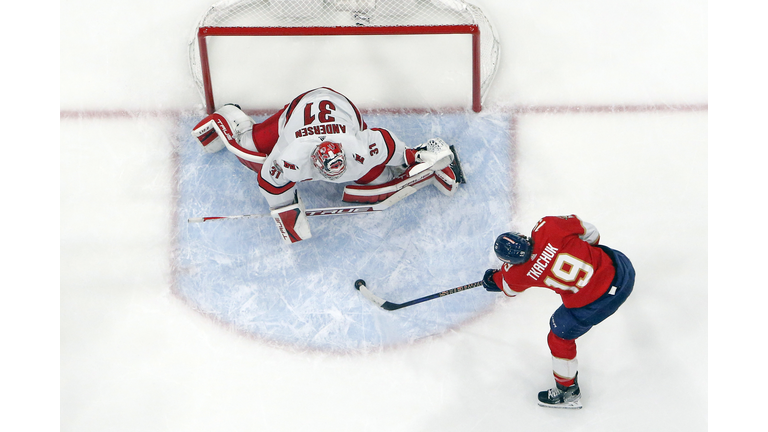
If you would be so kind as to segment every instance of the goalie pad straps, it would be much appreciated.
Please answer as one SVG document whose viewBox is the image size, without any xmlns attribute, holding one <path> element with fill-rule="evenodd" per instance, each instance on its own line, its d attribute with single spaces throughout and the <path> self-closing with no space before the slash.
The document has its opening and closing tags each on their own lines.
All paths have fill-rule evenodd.
<svg viewBox="0 0 768 432">
<path fill-rule="evenodd" d="M 409 167 L 404 173 L 390 181 L 379 185 L 348 185 L 344 188 L 342 201 L 354 203 L 376 203 L 386 199 L 405 187 L 410 186 L 419 189 L 430 184 L 434 173 L 430 170 L 423 171 L 413 176 L 410 174 L 414 167 Z"/>
<path fill-rule="evenodd" d="M 309 225 L 306 214 L 306 210 L 303 202 L 296 191 L 293 204 L 272 210 L 271 214 L 277 226 L 279 232 L 284 243 L 289 244 L 295 243 L 299 241 L 311 238 L 311 234 Z"/>
</svg>

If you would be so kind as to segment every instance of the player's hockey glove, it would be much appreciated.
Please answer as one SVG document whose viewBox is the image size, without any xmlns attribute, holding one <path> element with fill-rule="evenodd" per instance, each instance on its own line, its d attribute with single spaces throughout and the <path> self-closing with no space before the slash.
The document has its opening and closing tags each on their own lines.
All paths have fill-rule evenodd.
<svg viewBox="0 0 768 432">
<path fill-rule="evenodd" d="M 487 269 L 482 280 L 483 286 L 488 292 L 501 292 L 501 290 L 494 281 L 494 275 L 500 270 Z"/>
</svg>

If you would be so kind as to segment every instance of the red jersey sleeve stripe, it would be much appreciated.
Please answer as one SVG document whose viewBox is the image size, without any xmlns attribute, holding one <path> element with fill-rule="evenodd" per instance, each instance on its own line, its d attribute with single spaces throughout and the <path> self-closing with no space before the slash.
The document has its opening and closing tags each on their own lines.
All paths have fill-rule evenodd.
<svg viewBox="0 0 768 432">
<path fill-rule="evenodd" d="M 379 128 L 372 128 L 371 130 L 381 133 L 387 147 L 388 154 L 386 159 L 384 165 L 388 164 L 391 160 L 393 158 L 396 146 L 394 139 L 390 133 L 390 132 L 385 129 Z"/>
</svg>

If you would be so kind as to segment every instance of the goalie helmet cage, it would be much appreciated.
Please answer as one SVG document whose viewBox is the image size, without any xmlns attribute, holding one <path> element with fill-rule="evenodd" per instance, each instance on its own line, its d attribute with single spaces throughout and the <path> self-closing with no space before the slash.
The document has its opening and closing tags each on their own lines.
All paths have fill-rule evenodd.
<svg viewBox="0 0 768 432">
<path fill-rule="evenodd" d="M 195 34 L 189 45 L 190 66 L 195 84 L 209 114 L 215 111 L 215 106 L 207 43 L 207 38 L 214 36 L 358 36 L 372 35 L 435 35 L 468 34 L 472 39 L 472 109 L 476 112 L 481 111 L 483 101 L 496 72 L 499 56 L 499 45 L 498 38 L 490 22 L 479 7 L 461 0 L 223 0 L 211 6 L 198 23 Z"/>
</svg>

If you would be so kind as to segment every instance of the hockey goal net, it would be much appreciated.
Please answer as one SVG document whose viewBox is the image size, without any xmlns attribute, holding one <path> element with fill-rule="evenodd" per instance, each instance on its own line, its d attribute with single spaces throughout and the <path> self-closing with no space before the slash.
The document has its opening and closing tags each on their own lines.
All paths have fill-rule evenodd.
<svg viewBox="0 0 768 432">
<path fill-rule="evenodd" d="M 462 0 L 223 0 L 211 6 L 198 23 L 189 45 L 189 58 L 193 78 L 207 111 L 211 114 L 216 108 L 212 70 L 213 57 L 210 52 L 210 38 L 229 38 L 237 36 L 270 37 L 285 36 L 348 36 L 419 35 L 464 35 L 471 38 L 471 59 L 467 58 L 467 63 L 471 62 L 471 108 L 478 113 L 481 109 L 483 100 L 493 80 L 499 60 L 499 42 L 491 23 L 480 8 Z"/>
</svg>

